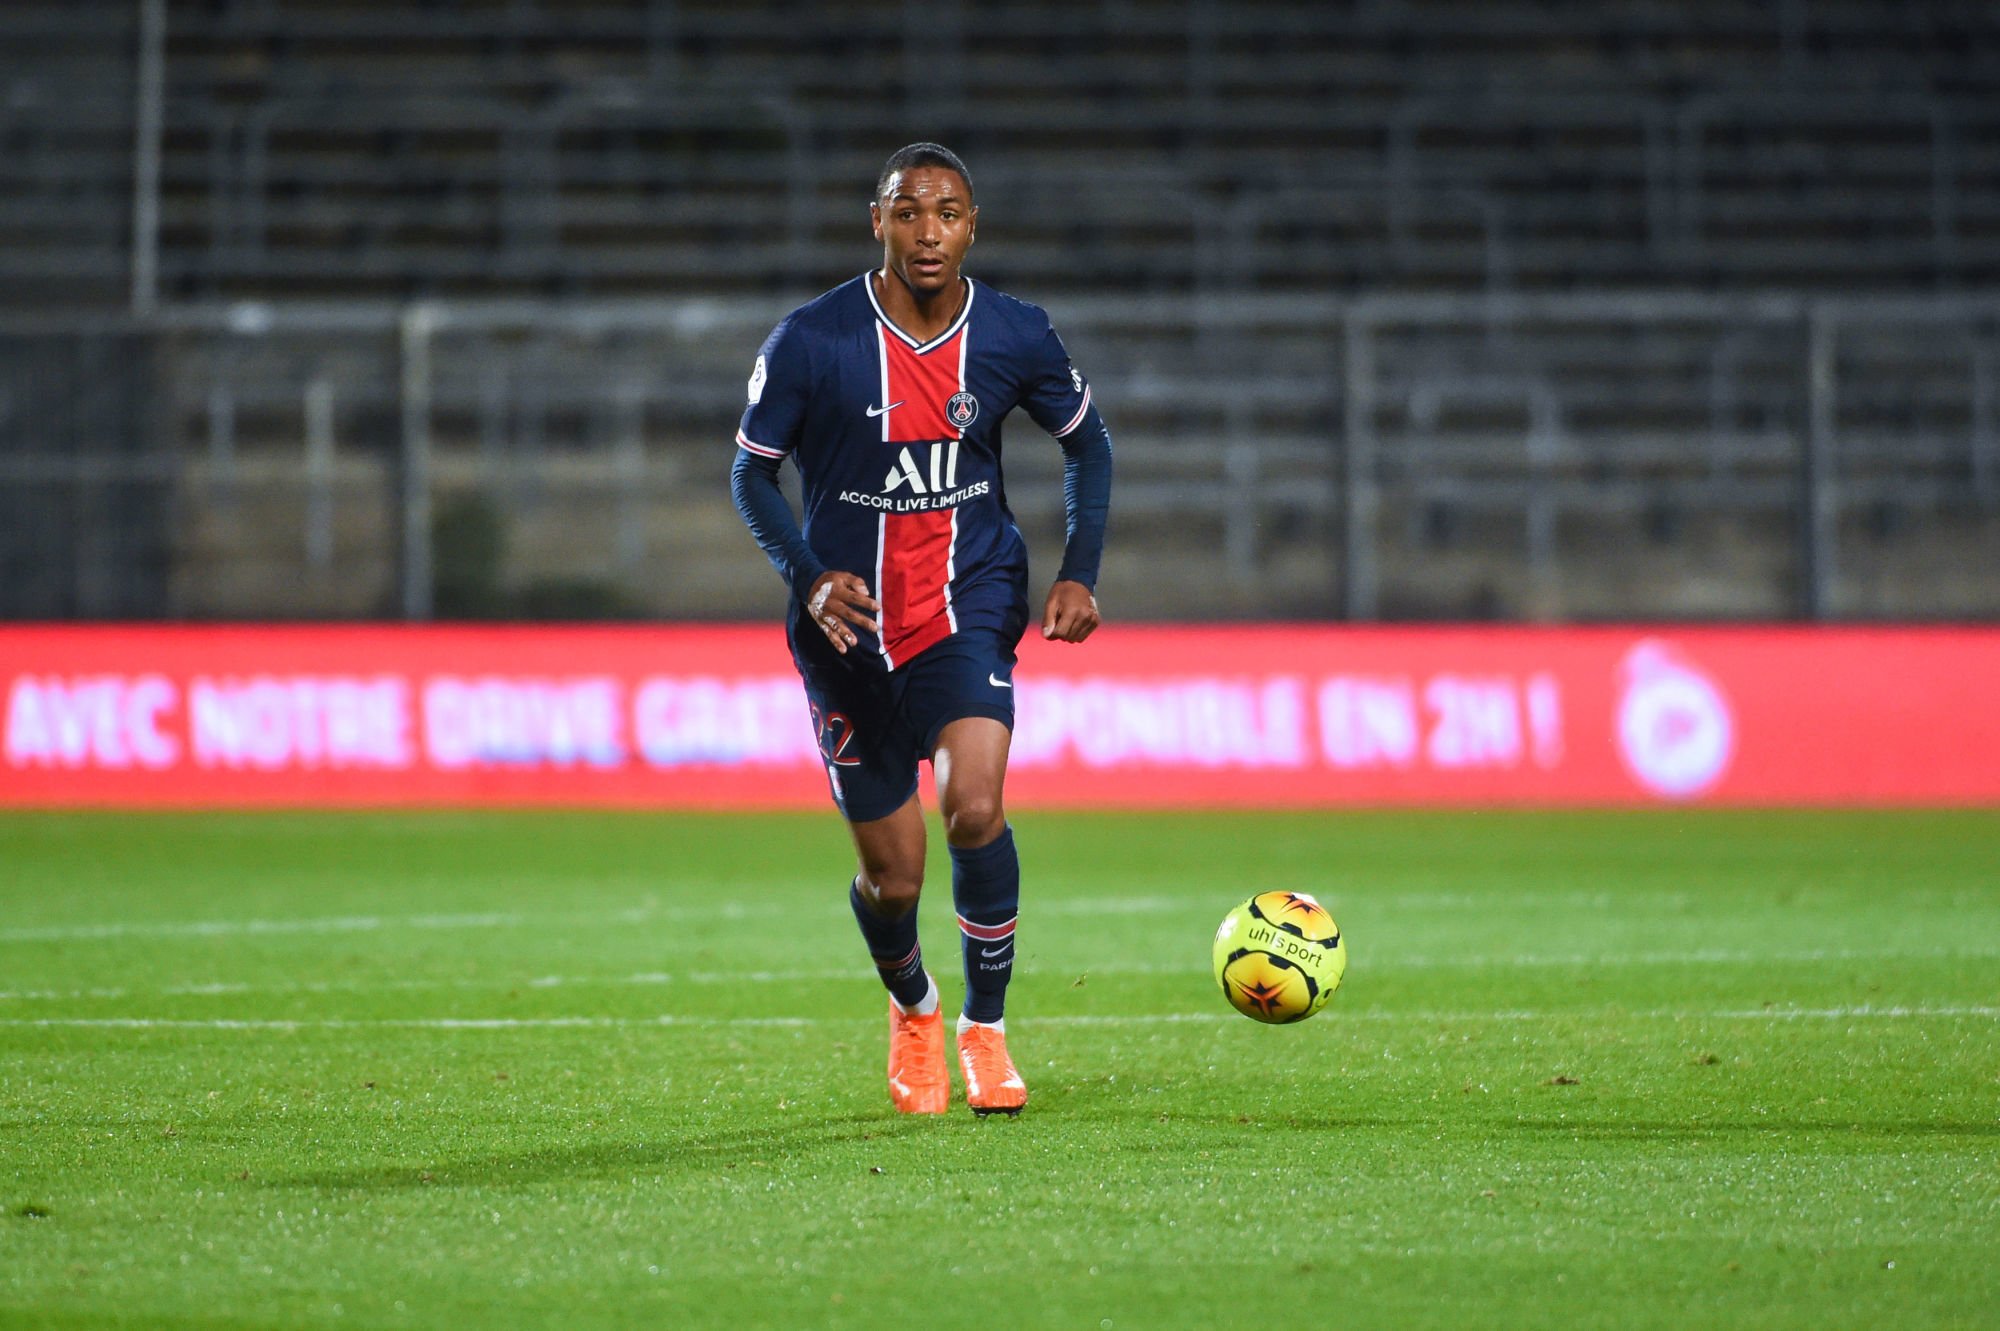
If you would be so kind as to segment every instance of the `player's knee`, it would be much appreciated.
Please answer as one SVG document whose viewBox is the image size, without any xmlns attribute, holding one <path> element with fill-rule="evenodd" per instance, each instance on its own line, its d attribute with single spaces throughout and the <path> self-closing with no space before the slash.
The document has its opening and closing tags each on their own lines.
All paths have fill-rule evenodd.
<svg viewBox="0 0 2000 1331">
<path fill-rule="evenodd" d="M 942 809 L 948 839 L 952 845 L 964 848 L 981 846 L 995 839 L 1004 831 L 1005 817 L 998 795 L 983 794 L 954 796 Z"/>
<path fill-rule="evenodd" d="M 915 908 L 921 893 L 923 870 L 920 862 L 912 866 L 892 865 L 866 865 L 857 883 L 862 894 L 879 914 L 891 917 L 900 916 Z"/>
</svg>

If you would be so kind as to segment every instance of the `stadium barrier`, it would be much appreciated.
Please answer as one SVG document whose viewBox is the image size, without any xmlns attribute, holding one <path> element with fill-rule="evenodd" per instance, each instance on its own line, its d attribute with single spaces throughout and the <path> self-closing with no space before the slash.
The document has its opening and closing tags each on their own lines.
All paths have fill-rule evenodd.
<svg viewBox="0 0 2000 1331">
<path fill-rule="evenodd" d="M 1261 626 L 1113 626 L 1080 648 L 1031 638 L 1022 645 L 1009 799 L 1013 804 L 1125 807 L 1417 805 L 2000 804 L 2000 629 L 1865 627 L 1349 627 Z M 443 806 L 824 807 L 827 770 L 778 630 L 759 627 L 216 627 L 0 627 L 0 807 Z"/>
</svg>

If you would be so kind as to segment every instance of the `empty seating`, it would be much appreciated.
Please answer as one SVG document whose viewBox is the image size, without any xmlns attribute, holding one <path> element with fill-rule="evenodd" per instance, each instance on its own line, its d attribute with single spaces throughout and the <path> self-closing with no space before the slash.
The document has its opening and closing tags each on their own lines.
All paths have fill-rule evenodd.
<svg viewBox="0 0 2000 1331">
<path fill-rule="evenodd" d="M 1599 286 L 1971 288 L 2000 278 L 2000 11 L 1977 3 L 1911 6 L 1891 0 L 1817 0 L 1811 5 L 1695 0 L 1604 10 L 1513 0 L 1268 0 L 1258 3 L 927 5 L 920 22 L 901 10 L 855 3 L 771 10 L 682 0 L 404 5 L 362 0 L 215 0 L 169 6 L 160 237 L 165 297 L 796 292 L 835 281 L 855 264 L 867 184 L 884 153 L 917 131 L 954 142 L 979 171 L 1006 275 L 1022 284 L 1128 291 L 1573 289 Z M 9 275 L 66 273 L 79 299 L 122 297 L 130 229 L 134 23 L 29 0 L 0 8 L 0 44 L 27 57 L 0 74 L 0 237 Z M 0 299 L 39 298 L 11 282 Z"/>
<path fill-rule="evenodd" d="M 1048 304 L 1113 411 L 1120 449 L 1119 534 L 1106 569 L 1141 598 L 1154 570 L 1174 571 L 1179 600 L 1130 613 L 1312 614 L 1352 607 L 1343 561 L 1370 511 L 1385 614 L 1784 614 L 1797 608 L 1798 495 L 1810 448 L 1826 450 L 1843 548 L 1976 548 L 2000 502 L 2000 340 L 1979 295 L 2000 280 L 2000 9 L 1972 0 L 1913 6 L 1894 0 L 1669 0 L 1602 8 L 1535 0 L 1211 0 L 746 6 L 723 0 L 170 0 L 156 237 L 162 317 L 120 381 L 148 402 L 108 418 L 57 399 L 89 390 L 23 350 L 0 394 L 0 466 L 17 520 L 1 585 L 34 587 L 33 613 L 303 613 L 390 613 L 395 455 L 406 430 L 398 310 L 436 298 L 456 313 L 429 344 L 430 425 L 442 490 L 487 489 L 508 509 L 521 566 L 619 580 L 663 556 L 702 567 L 646 603 L 658 614 L 743 614 L 770 583 L 716 507 L 750 347 L 784 307 L 868 264 L 867 189 L 885 153 L 918 134 L 952 143 L 971 161 L 984 211 L 976 274 Z M 0 316 L 124 309 L 134 273 L 137 24 L 130 8 L 12 0 L 0 22 Z M 124 543 L 148 561 L 130 597 L 27 531 L 52 493 L 81 514 L 125 512 Z M 1056 451 L 1025 434 L 1009 461 L 1020 516 L 1041 537 L 1057 529 Z M 61 458 L 95 449 L 154 488 L 122 509 Z M 1891 593 L 1861 578 L 1836 588 L 1834 609 L 1869 614 Z M 278 312 L 275 328 L 200 316 L 232 301 Z M 308 492 L 340 532 L 302 536 Z M 1979 613 L 1960 583 L 1931 613 Z M 1812 370 L 1830 345 L 1833 390 L 1814 395 Z M 1822 296 L 1845 302 L 1832 326 L 1807 313 Z M 616 538 L 576 514 L 611 506 Z"/>
</svg>

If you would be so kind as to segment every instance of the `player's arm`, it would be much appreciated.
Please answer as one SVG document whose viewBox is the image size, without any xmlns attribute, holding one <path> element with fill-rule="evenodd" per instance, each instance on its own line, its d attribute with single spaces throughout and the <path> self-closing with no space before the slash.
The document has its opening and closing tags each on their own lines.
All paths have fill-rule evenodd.
<svg viewBox="0 0 2000 1331">
<path fill-rule="evenodd" d="M 851 625 L 877 631 L 872 614 L 880 612 L 864 581 L 854 574 L 827 569 L 815 555 L 778 483 L 780 469 L 802 433 L 810 374 L 798 336 L 782 323 L 760 353 L 749 383 L 749 403 L 737 434 L 738 449 L 731 471 L 731 494 L 741 517 L 796 599 L 806 605 L 814 620 L 837 650 L 843 652 L 856 641 Z"/>
<path fill-rule="evenodd" d="M 762 456 L 740 446 L 731 471 L 731 493 L 737 509 L 756 541 L 797 598 L 804 602 L 814 582 L 827 571 L 811 550 L 778 482 L 782 459 Z"/>
<path fill-rule="evenodd" d="M 837 651 L 844 652 L 856 642 L 853 626 L 876 632 L 879 609 L 864 580 L 851 573 L 826 569 L 810 549 L 777 481 L 781 460 L 765 458 L 740 447 L 731 475 L 732 498 L 755 539 Z"/>
<path fill-rule="evenodd" d="M 1066 533 L 1063 561 L 1045 602 L 1042 630 L 1045 639 L 1082 643 L 1101 622 L 1094 594 L 1106 531 L 1112 474 L 1112 447 L 1108 430 L 1093 402 L 1091 388 L 1071 363 L 1052 327 L 1041 347 L 1039 380 L 1025 402 L 1030 414 L 1057 439 L 1064 451 L 1064 490 Z"/>
<path fill-rule="evenodd" d="M 1043 637 L 1068 642 L 1082 642 L 1099 625 L 1100 617 L 1094 594 L 1109 507 L 1112 453 L 1108 431 L 1099 420 L 1094 431 L 1079 439 L 1072 436 L 1063 440 L 1066 538 L 1063 562 L 1044 606 Z"/>
</svg>

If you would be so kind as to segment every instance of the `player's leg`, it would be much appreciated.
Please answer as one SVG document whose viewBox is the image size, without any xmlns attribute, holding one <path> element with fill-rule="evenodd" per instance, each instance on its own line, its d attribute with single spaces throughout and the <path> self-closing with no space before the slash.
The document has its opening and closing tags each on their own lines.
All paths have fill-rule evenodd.
<svg viewBox="0 0 2000 1331">
<path fill-rule="evenodd" d="M 970 1106 L 978 1113 L 1018 1112 L 1027 1097 L 1023 1081 L 1007 1056 L 1003 1018 L 1005 993 L 1014 960 L 1014 923 L 1019 893 L 1019 865 L 1004 810 L 1003 789 L 1014 713 L 1012 675 L 1019 632 L 970 630 L 959 633 L 930 648 L 898 672 L 903 718 L 925 739 L 919 750 L 931 757 L 953 865 L 953 893 L 960 924 L 966 980 L 966 1004 L 958 1023 L 960 1061 Z"/>
<path fill-rule="evenodd" d="M 828 670 L 801 669 L 833 800 L 849 827 L 857 851 L 857 871 L 848 886 L 851 907 L 886 988 L 907 1008 L 921 1005 L 929 989 L 917 944 L 917 904 L 922 885 L 925 851 L 923 815 L 916 798 L 917 756 L 914 741 L 896 719 L 892 701 L 872 682 Z"/>
<path fill-rule="evenodd" d="M 995 718 L 977 716 L 958 719 L 942 728 L 933 759 L 941 814 L 945 824 L 953 868 L 953 896 L 961 930 L 966 989 L 964 1016 L 976 1022 L 995 1023 L 1003 1018 L 1005 994 L 1012 972 L 1020 871 L 1012 830 L 1006 822 L 1003 801 L 1004 775 L 1012 732 Z"/>
<path fill-rule="evenodd" d="M 857 855 L 858 871 L 850 887 L 850 905 L 885 987 L 906 1011 L 935 1010 L 937 997 L 924 970 L 918 938 L 917 914 L 926 852 L 926 834 L 920 802 L 913 796 L 887 817 L 849 824 Z"/>
<path fill-rule="evenodd" d="M 849 905 L 890 998 L 889 1088 L 892 1101 L 903 1112 L 944 1113 L 949 1105 L 949 1083 L 942 1017 L 934 983 L 924 967 L 918 939 L 917 904 L 921 890 L 925 852 L 924 816 L 916 798 L 918 747 L 907 728 L 898 721 L 894 701 L 880 681 L 810 660 L 810 653 L 796 652 L 834 802 L 848 823 L 856 850 L 857 870 L 848 883 Z"/>
<path fill-rule="evenodd" d="M 893 813 L 879 819 L 850 823 L 860 869 L 849 892 L 855 916 L 890 998 L 887 1075 L 892 1104 L 905 1113 L 945 1113 L 950 1095 L 943 1018 L 937 986 L 924 967 L 917 935 L 917 906 L 921 890 L 926 838 L 922 810 L 914 795 Z"/>
<path fill-rule="evenodd" d="M 1001 720 L 984 715 L 961 717 L 940 730 L 932 761 L 953 864 L 953 895 L 960 926 L 967 997 L 957 1027 L 960 1064 L 970 1104 L 977 1113 L 1018 1112 L 1027 1098 L 1026 1086 L 1005 1050 L 1004 1002 L 1014 963 L 1020 872 L 1012 831 L 1003 812 L 1004 776 L 1012 732 Z"/>
</svg>

